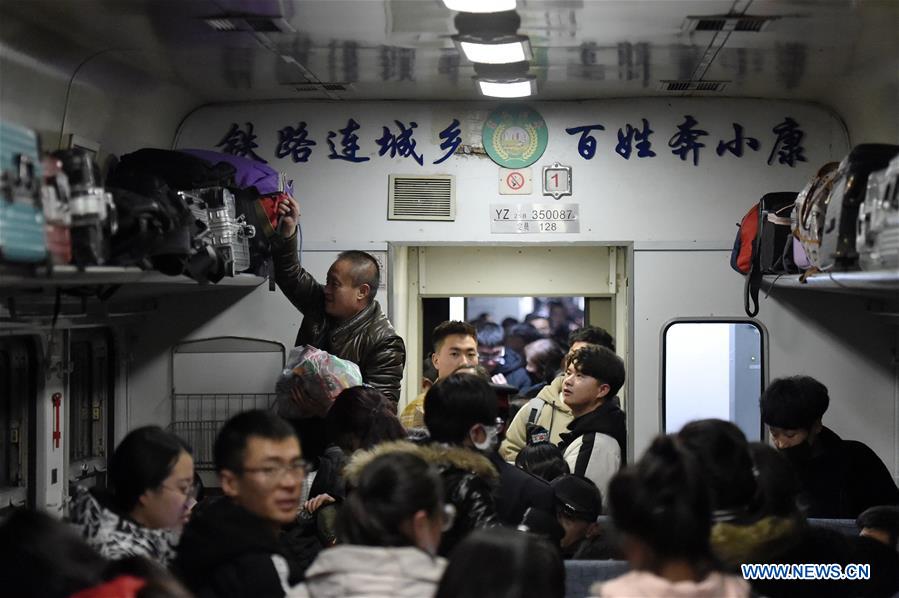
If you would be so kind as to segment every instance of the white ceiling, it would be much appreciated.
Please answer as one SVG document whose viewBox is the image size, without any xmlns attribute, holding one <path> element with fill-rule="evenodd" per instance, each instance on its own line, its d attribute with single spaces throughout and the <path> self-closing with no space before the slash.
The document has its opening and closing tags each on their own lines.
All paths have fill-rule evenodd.
<svg viewBox="0 0 899 598">
<path fill-rule="evenodd" d="M 0 6 L 0 35 L 4 51 L 21 51 L 70 73 L 82 60 L 121 62 L 186 88 L 202 102 L 295 98 L 446 100 L 478 99 L 472 65 L 462 58 L 449 38 L 455 31 L 453 14 L 438 0 L 4 0 Z M 538 77 L 538 100 L 561 100 L 658 95 L 717 95 L 825 101 L 835 86 L 848 85 L 860 75 L 889 79 L 883 85 L 895 85 L 899 70 L 899 0 L 518 0 L 522 34 L 529 35 L 534 52 L 530 71 Z M 261 34 L 213 31 L 202 18 L 233 14 L 253 14 L 284 18 L 294 31 Z M 687 17 L 726 14 L 774 17 L 761 32 L 691 32 L 685 26 Z M 719 93 L 660 91 L 660 81 L 692 78 L 726 82 Z M 345 90 L 325 91 L 319 83 L 340 84 Z"/>
</svg>

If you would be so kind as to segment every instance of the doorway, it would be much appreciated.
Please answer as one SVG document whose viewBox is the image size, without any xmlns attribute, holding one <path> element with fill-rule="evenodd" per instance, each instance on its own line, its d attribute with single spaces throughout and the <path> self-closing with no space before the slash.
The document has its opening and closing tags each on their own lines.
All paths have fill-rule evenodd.
<svg viewBox="0 0 899 598">
<path fill-rule="evenodd" d="M 415 397 L 422 383 L 422 363 L 432 349 L 427 341 L 434 324 L 464 312 L 467 320 L 476 319 L 480 312 L 469 318 L 466 311 L 476 312 L 479 306 L 523 301 L 549 316 L 549 300 L 560 300 L 567 305 L 581 305 L 583 322 L 603 327 L 615 337 L 617 352 L 628 362 L 629 342 L 627 271 L 631 247 L 602 245 L 458 246 L 391 246 L 389 252 L 393 275 L 390 287 L 391 319 L 400 335 L 406 340 L 407 359 L 399 410 Z M 623 408 L 626 403 L 624 388 L 621 395 Z M 458 307 L 460 300 L 463 306 L 461 312 Z"/>
</svg>

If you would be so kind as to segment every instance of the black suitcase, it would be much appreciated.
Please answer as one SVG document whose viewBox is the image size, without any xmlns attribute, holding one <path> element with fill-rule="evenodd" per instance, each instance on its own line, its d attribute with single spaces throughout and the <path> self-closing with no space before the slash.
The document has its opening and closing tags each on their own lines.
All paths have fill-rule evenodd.
<svg viewBox="0 0 899 598">
<path fill-rule="evenodd" d="M 857 226 L 859 207 L 864 200 L 868 177 L 872 172 L 886 168 L 892 158 L 899 154 L 899 146 L 888 144 L 862 144 L 854 147 L 841 163 L 829 197 L 819 253 L 820 270 L 851 268 L 857 264 L 858 254 L 856 246 Z"/>
</svg>

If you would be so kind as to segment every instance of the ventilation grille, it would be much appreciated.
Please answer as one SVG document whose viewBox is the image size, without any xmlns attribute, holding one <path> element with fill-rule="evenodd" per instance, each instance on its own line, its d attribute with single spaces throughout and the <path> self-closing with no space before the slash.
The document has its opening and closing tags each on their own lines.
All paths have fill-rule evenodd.
<svg viewBox="0 0 899 598">
<path fill-rule="evenodd" d="M 661 80 L 659 88 L 661 91 L 676 92 L 687 92 L 691 91 L 702 92 L 719 92 L 723 91 L 728 81 L 698 80 Z"/>
<path fill-rule="evenodd" d="M 299 82 L 286 82 L 281 85 L 289 85 L 294 87 L 296 92 L 301 93 L 307 93 L 323 91 L 338 92 L 343 92 L 348 90 L 348 85 L 341 83 L 321 83 Z"/>
<path fill-rule="evenodd" d="M 684 26 L 685 31 L 711 32 L 726 31 L 749 32 L 759 32 L 764 30 L 770 22 L 780 17 L 774 16 L 742 16 L 738 17 L 725 15 L 718 16 L 689 16 L 685 19 Z"/>
<path fill-rule="evenodd" d="M 209 27 L 218 32 L 244 32 L 267 33 L 296 33 L 295 28 L 285 19 L 279 16 L 245 15 L 226 15 L 201 18 Z"/>
<path fill-rule="evenodd" d="M 388 220 L 412 220 L 455 221 L 455 184 L 453 175 L 430 175 L 426 176 L 406 175 L 389 175 Z"/>
</svg>

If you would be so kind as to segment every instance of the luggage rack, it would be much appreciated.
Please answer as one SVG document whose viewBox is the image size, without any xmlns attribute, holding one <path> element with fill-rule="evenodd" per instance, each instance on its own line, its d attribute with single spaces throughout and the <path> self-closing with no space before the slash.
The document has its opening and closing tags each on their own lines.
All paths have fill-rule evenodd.
<svg viewBox="0 0 899 598">
<path fill-rule="evenodd" d="M 767 275 L 763 277 L 761 287 L 769 292 L 775 289 L 798 289 L 861 295 L 890 295 L 894 297 L 899 293 L 899 269 L 893 270 L 833 272 L 819 272 L 808 276 L 804 278 L 800 275 Z"/>
<path fill-rule="evenodd" d="M 186 341 L 174 346 L 171 353 L 172 388 L 171 419 L 170 430 L 189 444 L 192 450 L 196 470 L 210 472 L 214 470 L 213 446 L 215 437 L 225 422 L 235 414 L 252 409 L 271 410 L 277 395 L 274 391 L 275 382 L 285 363 L 285 348 L 281 343 L 259 339 L 239 337 L 217 337 L 206 339 Z"/>
</svg>

